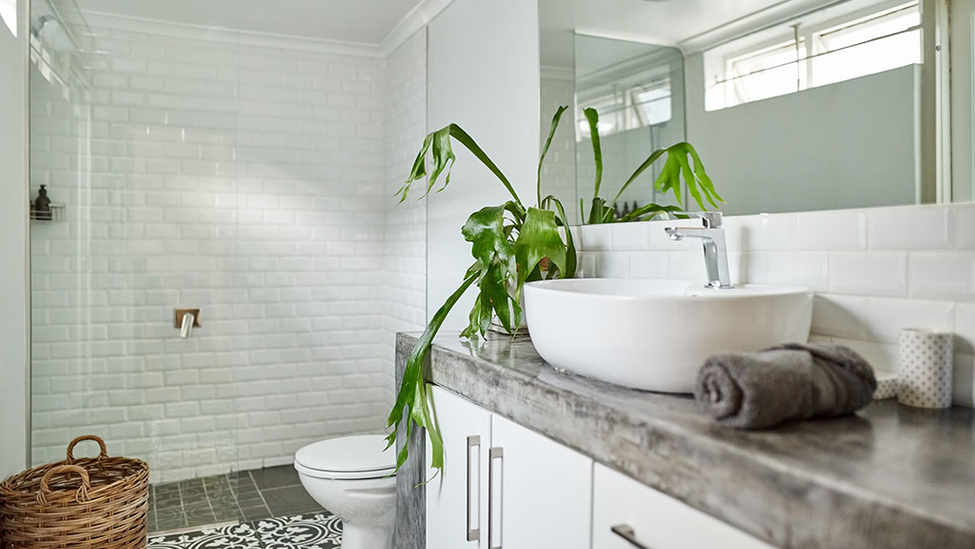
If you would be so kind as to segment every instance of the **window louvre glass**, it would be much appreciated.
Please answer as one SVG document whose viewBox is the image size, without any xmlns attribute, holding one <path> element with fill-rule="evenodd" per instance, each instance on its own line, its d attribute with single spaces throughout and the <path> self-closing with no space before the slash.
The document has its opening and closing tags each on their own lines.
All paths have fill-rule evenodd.
<svg viewBox="0 0 975 549">
<path fill-rule="evenodd" d="M 722 57 L 722 62 L 711 65 L 722 68 L 706 91 L 706 109 L 710 111 L 777 96 L 877 73 L 921 62 L 920 8 L 917 1 L 865 15 L 861 14 L 839 22 L 833 20 L 828 26 L 782 27 L 780 35 L 800 35 L 797 48 L 796 38 L 744 52 L 722 55 L 719 51 L 733 51 L 734 43 L 722 46 L 704 54 Z"/>
</svg>

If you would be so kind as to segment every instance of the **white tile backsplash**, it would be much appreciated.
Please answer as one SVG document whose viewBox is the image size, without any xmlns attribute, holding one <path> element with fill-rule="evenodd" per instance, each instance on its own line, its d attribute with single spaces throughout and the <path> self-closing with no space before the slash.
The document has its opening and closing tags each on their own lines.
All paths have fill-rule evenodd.
<svg viewBox="0 0 975 549">
<path fill-rule="evenodd" d="M 918 298 L 971 300 L 975 299 L 975 253 L 960 251 L 948 252 L 915 252 L 909 255 L 908 264 L 909 296 Z"/>
<path fill-rule="evenodd" d="M 865 295 L 906 296 L 907 278 L 906 274 L 907 254 L 903 252 L 899 253 L 851 253 L 838 252 L 829 254 L 829 293 Z"/>
<path fill-rule="evenodd" d="M 804 250 L 863 250 L 867 247 L 866 214 L 855 210 L 845 210 L 832 212 L 813 212 L 796 214 L 796 248 Z"/>
<path fill-rule="evenodd" d="M 909 211 L 903 208 L 881 208 L 866 210 L 868 225 L 867 231 L 869 248 L 887 250 L 916 250 L 949 249 L 953 247 L 950 240 L 949 208 L 942 206 L 919 206 Z"/>
<path fill-rule="evenodd" d="M 766 254 L 766 282 L 770 284 L 785 285 L 798 285 L 807 286 L 817 291 L 826 291 L 828 287 L 828 254 L 824 252 L 809 252 L 784 251 L 776 253 Z"/>
<path fill-rule="evenodd" d="M 879 369 L 896 370 L 896 341 L 900 329 L 914 327 L 956 332 L 956 378 L 954 398 L 957 403 L 973 406 L 975 335 L 975 252 L 975 204 L 943 206 L 913 206 L 873 209 L 726 217 L 724 222 L 729 251 L 729 268 L 734 282 L 804 285 L 816 291 L 811 338 L 848 344 L 875 362 Z M 580 229 L 583 256 L 590 250 L 585 243 L 596 242 L 599 247 L 599 262 L 593 261 L 585 276 L 609 276 L 600 269 L 606 268 L 618 277 L 623 264 L 628 265 L 628 276 L 635 278 L 674 278 L 704 281 L 704 259 L 698 243 L 668 241 L 662 227 L 691 221 L 644 222 L 649 231 L 648 251 L 630 250 L 639 230 L 626 227 L 621 249 L 614 245 L 619 225 L 585 226 Z"/>
</svg>

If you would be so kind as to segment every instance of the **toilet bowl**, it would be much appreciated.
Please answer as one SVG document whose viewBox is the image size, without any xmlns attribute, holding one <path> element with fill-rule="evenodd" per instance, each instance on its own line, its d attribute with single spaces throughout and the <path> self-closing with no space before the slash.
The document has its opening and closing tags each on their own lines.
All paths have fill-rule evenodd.
<svg viewBox="0 0 975 549">
<path fill-rule="evenodd" d="M 392 549 L 396 503 L 395 454 L 393 450 L 383 451 L 386 445 L 383 435 L 363 435 L 328 439 L 305 446 L 296 452 L 294 465 L 304 489 L 320 505 L 341 519 L 343 524 L 342 549 Z"/>
</svg>

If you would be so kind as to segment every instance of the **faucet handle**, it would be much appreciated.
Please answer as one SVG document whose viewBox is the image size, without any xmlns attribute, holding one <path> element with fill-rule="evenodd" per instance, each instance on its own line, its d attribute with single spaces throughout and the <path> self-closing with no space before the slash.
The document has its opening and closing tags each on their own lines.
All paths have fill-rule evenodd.
<svg viewBox="0 0 975 549">
<path fill-rule="evenodd" d="M 704 228 L 718 228 L 722 227 L 723 217 L 721 212 L 715 211 L 717 212 L 683 212 L 684 215 L 687 215 L 693 218 L 699 218 L 702 220 Z"/>
</svg>

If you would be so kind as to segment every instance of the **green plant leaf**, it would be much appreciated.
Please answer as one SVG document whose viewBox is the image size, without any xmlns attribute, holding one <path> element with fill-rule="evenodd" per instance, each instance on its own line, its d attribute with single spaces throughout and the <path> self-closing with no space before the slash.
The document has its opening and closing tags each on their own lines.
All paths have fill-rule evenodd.
<svg viewBox="0 0 975 549">
<path fill-rule="evenodd" d="M 504 214 L 507 205 L 484 207 L 470 216 L 462 229 L 462 234 L 467 241 L 472 243 L 472 254 L 480 263 L 480 270 L 482 278 L 494 263 L 500 263 L 503 267 L 506 274 L 514 275 L 517 271 L 514 250 L 505 234 L 504 221 Z"/>
<path fill-rule="evenodd" d="M 682 213 L 685 211 L 678 206 L 664 206 L 654 203 L 650 203 L 636 209 L 620 219 L 621 222 L 638 221 L 644 221 L 649 220 L 661 213 Z M 649 215 L 648 219 L 641 219 L 641 217 Z"/>
<path fill-rule="evenodd" d="M 593 151 L 595 167 L 594 199 L 598 197 L 600 190 L 602 177 L 603 167 L 600 138 L 598 130 L 598 125 L 599 115 L 595 108 L 585 108 L 584 113 L 589 125 L 591 141 Z"/>
<path fill-rule="evenodd" d="M 604 199 L 597 197 L 593 198 L 587 223 L 590 224 L 596 224 L 603 223 L 606 216 L 608 207 L 607 206 Z"/>
<path fill-rule="evenodd" d="M 560 273 L 560 278 L 574 278 L 577 267 L 577 252 L 574 244 L 569 220 L 567 218 L 562 204 L 554 195 L 550 195 L 543 200 L 543 207 L 548 207 L 546 204 L 553 203 L 557 211 L 556 221 L 565 230 L 566 256 L 565 272 Z"/>
<path fill-rule="evenodd" d="M 387 420 L 387 427 L 392 427 L 390 434 L 386 437 L 387 449 L 395 443 L 399 425 L 405 418 L 407 422 L 407 434 L 411 433 L 413 424 L 426 428 L 431 440 L 432 467 L 439 470 L 443 469 L 443 444 L 439 429 L 430 410 L 423 372 L 423 365 L 433 340 L 453 306 L 477 279 L 477 272 L 469 272 L 460 287 L 451 295 L 434 315 L 424 331 L 415 344 L 409 356 L 397 398 Z M 404 464 L 408 456 L 408 439 L 397 458 L 397 470 Z"/>
<path fill-rule="evenodd" d="M 559 232 L 554 212 L 534 208 L 530 208 L 514 247 L 517 260 L 519 279 L 519 292 L 521 286 L 543 258 L 548 258 L 550 266 L 554 264 L 561 273 L 566 273 L 566 247 Z"/>
<path fill-rule="evenodd" d="M 662 192 L 671 191 L 681 204 L 680 182 L 682 177 L 689 193 L 701 210 L 706 210 L 705 200 L 713 207 L 718 207 L 717 202 L 725 202 L 714 189 L 713 183 L 706 172 L 703 164 L 693 146 L 683 141 L 666 149 L 668 155 L 664 166 L 655 183 L 655 187 Z"/>
<path fill-rule="evenodd" d="M 486 167 L 495 175 L 512 196 L 515 202 L 521 206 L 522 202 L 509 181 L 497 166 L 465 130 L 456 124 L 451 124 L 427 135 L 415 159 L 410 175 L 406 181 L 396 193 L 402 203 L 407 198 L 413 182 L 423 179 L 428 173 L 426 162 L 427 153 L 431 153 L 433 168 L 426 186 L 425 197 L 435 186 L 437 181 L 442 174 L 446 173 L 444 184 L 438 191 L 442 191 L 450 182 L 450 173 L 456 158 L 452 148 L 451 139 L 458 141 L 474 155 Z"/>
<path fill-rule="evenodd" d="M 510 201 L 503 205 L 483 208 L 469 217 L 462 230 L 465 239 L 472 243 L 472 253 L 477 261 L 479 295 L 469 315 L 469 325 L 460 335 L 467 337 L 478 335 L 484 337 L 493 315 L 496 314 L 507 331 L 512 332 L 512 320 L 520 324 L 522 314 L 516 295 L 518 269 L 515 250 L 510 241 L 510 236 L 515 226 L 505 226 L 505 211 L 513 212 L 514 217 L 520 216 L 519 206 Z"/>
<path fill-rule="evenodd" d="M 559 125 L 561 117 L 568 107 L 563 105 L 558 108 L 552 120 L 549 133 L 542 150 L 538 163 L 536 189 L 538 207 L 542 207 L 541 188 L 541 179 L 543 164 Z"/>
<path fill-rule="evenodd" d="M 612 203 L 618 202 L 620 198 L 629 185 L 633 183 L 640 175 L 662 156 L 667 151 L 664 149 L 659 149 L 652 152 L 650 156 L 645 160 L 641 164 L 633 173 L 622 186 L 612 201 Z"/>
</svg>

